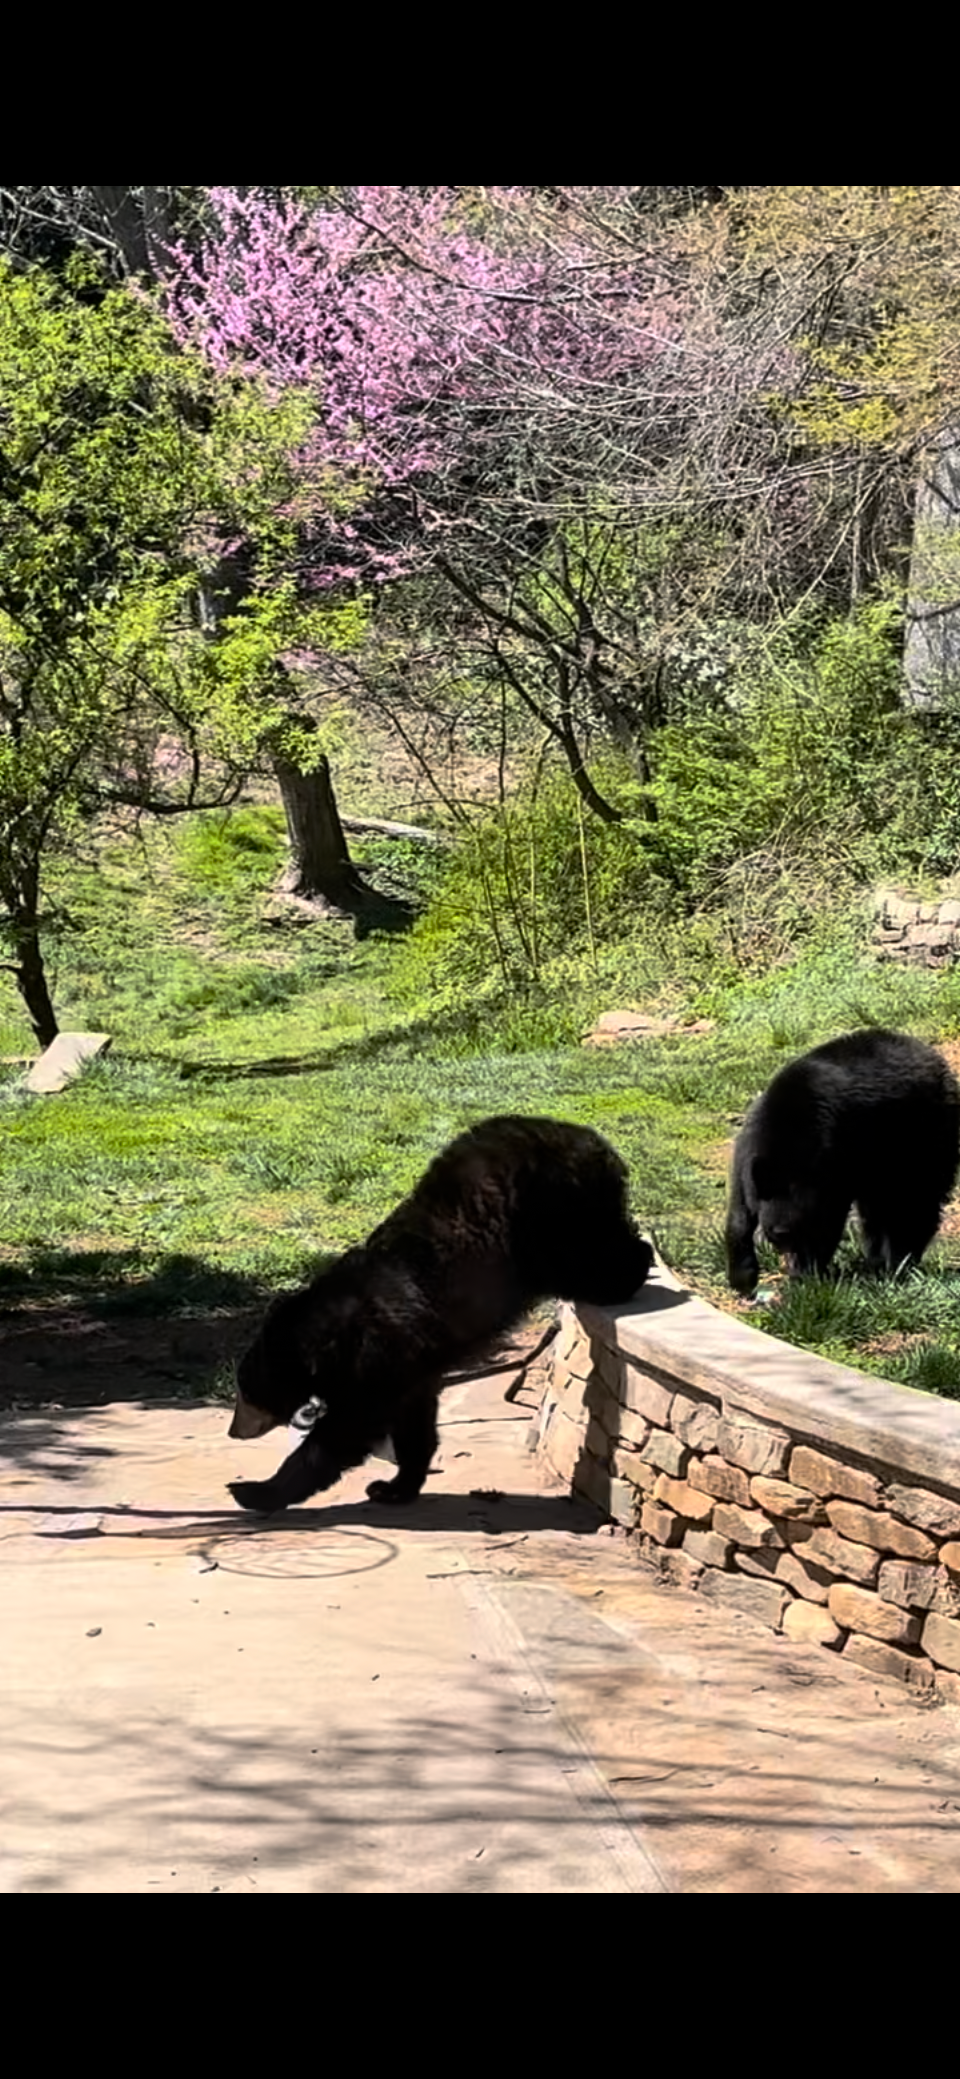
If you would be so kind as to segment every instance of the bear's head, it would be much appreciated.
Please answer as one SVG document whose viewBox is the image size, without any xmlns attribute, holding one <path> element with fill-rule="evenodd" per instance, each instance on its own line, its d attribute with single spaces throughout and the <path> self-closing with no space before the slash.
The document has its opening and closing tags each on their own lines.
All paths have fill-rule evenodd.
<svg viewBox="0 0 960 2079">
<path fill-rule="evenodd" d="M 818 1189 L 815 1177 L 798 1169 L 787 1173 L 765 1160 L 754 1161 L 752 1178 L 758 1222 L 767 1241 L 786 1261 L 790 1272 L 797 1272 L 816 1257 L 822 1229 L 822 1194 Z"/>
<path fill-rule="evenodd" d="M 280 1296 L 270 1307 L 259 1332 L 238 1365 L 235 1409 L 228 1435 L 243 1439 L 257 1438 L 277 1426 L 290 1426 L 298 1412 L 312 1402 L 321 1402 L 323 1411 L 341 1395 L 350 1372 L 350 1334 L 357 1303 L 332 1293 L 318 1305 L 316 1287 L 306 1291 Z"/>
</svg>

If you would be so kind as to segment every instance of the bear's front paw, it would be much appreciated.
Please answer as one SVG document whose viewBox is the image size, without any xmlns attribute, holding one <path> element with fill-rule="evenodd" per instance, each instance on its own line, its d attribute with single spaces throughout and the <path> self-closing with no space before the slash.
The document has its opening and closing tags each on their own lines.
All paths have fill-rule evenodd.
<svg viewBox="0 0 960 2079">
<path fill-rule="evenodd" d="M 284 1505 L 278 1500 L 272 1482 L 235 1481 L 228 1484 L 228 1490 L 241 1508 L 258 1513 L 270 1514 L 275 1512 Z"/>
</svg>

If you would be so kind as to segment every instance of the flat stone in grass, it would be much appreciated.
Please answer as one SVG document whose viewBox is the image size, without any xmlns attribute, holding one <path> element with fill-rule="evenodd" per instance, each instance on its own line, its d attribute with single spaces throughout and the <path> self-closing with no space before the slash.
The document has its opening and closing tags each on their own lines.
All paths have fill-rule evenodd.
<svg viewBox="0 0 960 2079">
<path fill-rule="evenodd" d="M 702 1036 L 715 1030 L 715 1020 L 696 1019 L 685 1022 L 675 1015 L 655 1016 L 628 1010 L 613 1010 L 601 1014 L 595 1027 L 582 1037 L 582 1045 L 600 1046 L 677 1034 Z"/>
<path fill-rule="evenodd" d="M 100 1033 L 60 1033 L 40 1057 L 35 1061 L 26 1078 L 26 1087 L 36 1094 L 54 1094 L 66 1087 L 81 1071 L 86 1062 L 104 1053 L 111 1045 L 111 1035 Z"/>
</svg>

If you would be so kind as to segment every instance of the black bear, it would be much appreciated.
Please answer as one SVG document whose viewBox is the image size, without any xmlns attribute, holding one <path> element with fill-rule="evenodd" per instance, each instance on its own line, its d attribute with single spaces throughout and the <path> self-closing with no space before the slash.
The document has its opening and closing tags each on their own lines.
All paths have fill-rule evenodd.
<svg viewBox="0 0 960 2079">
<path fill-rule="evenodd" d="M 390 1436 L 398 1468 L 394 1480 L 374 1482 L 367 1490 L 373 1500 L 413 1501 L 423 1486 L 437 1443 L 437 1404 L 445 1370 L 475 1357 L 545 1295 L 607 1304 L 627 1300 L 644 1283 L 653 1256 L 627 1213 L 625 1164 L 594 1130 L 549 1119 L 501 1116 L 479 1124 L 453 1141 L 433 1162 L 412 1193 L 368 1238 L 317 1276 L 305 1290 L 276 1299 L 241 1363 L 231 1437 L 260 1436 L 314 1401 L 317 1415 L 304 1439 L 269 1481 L 230 1483 L 240 1507 L 269 1513 L 306 1500 L 364 1461 L 379 1438 Z"/>
<path fill-rule="evenodd" d="M 728 1280 L 738 1292 L 752 1293 L 760 1275 L 753 1239 L 758 1225 L 792 1272 L 824 1272 L 838 1247 L 852 1204 L 857 1208 L 869 1268 L 890 1273 L 906 1262 L 918 1262 L 938 1228 L 945 1203 L 953 1187 L 960 1158 L 960 1088 L 939 1052 L 910 1036 L 890 1030 L 870 1029 L 843 1035 L 786 1064 L 750 1109 L 735 1145 L 726 1229 Z"/>
</svg>

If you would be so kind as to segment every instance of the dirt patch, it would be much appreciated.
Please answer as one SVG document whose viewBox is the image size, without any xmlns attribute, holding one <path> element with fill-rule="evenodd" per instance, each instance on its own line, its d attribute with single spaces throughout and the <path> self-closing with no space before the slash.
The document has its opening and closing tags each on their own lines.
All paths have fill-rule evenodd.
<svg viewBox="0 0 960 2079">
<path fill-rule="evenodd" d="M 864 1341 L 858 1345 L 863 1354 L 885 1358 L 898 1355 L 911 1349 L 930 1345 L 930 1338 L 922 1332 L 892 1331 Z"/>
</svg>

